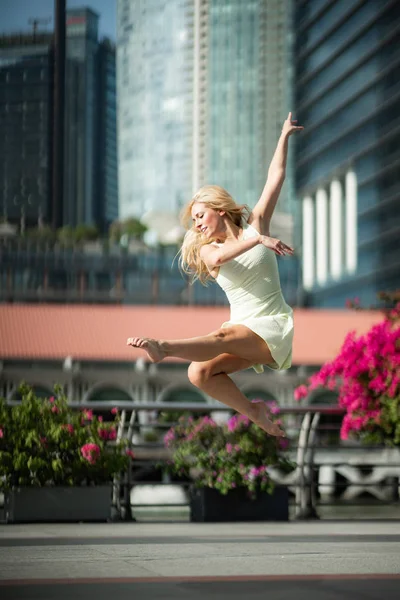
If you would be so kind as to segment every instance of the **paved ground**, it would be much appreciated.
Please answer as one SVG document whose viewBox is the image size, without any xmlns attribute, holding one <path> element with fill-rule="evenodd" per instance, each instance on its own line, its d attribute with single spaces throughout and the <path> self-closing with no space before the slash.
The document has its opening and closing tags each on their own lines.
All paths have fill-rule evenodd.
<svg viewBox="0 0 400 600">
<path fill-rule="evenodd" d="M 307 600 L 391 600 L 400 599 L 400 521 L 384 522 L 327 522 L 315 522 L 206 524 L 184 523 L 157 523 L 49 525 L 0 525 L 0 600 L 93 600 L 170 600 L 230 599 Z"/>
</svg>

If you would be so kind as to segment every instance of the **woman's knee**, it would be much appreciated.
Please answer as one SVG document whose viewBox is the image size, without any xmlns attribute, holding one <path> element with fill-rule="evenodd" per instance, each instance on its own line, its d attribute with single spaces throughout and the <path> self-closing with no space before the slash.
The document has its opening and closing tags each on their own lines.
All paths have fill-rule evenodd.
<svg viewBox="0 0 400 600">
<path fill-rule="evenodd" d="M 201 388 L 208 380 L 212 375 L 210 368 L 206 363 L 198 362 L 192 362 L 188 368 L 188 377 L 190 382 L 195 386 Z"/>
</svg>

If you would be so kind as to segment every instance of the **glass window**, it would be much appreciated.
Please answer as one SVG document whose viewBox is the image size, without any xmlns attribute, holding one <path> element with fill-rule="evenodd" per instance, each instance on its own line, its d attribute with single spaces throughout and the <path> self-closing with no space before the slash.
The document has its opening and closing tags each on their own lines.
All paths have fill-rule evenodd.
<svg viewBox="0 0 400 600">
<path fill-rule="evenodd" d="M 337 0 L 306 30 L 304 38 L 302 42 L 301 50 L 307 50 L 320 40 L 322 40 L 326 34 L 336 22 L 353 8 L 348 0 Z M 321 2 L 314 2 L 314 4 L 320 7 Z"/>
<path fill-rule="evenodd" d="M 304 71 L 308 72 L 317 69 L 335 53 L 341 45 L 348 42 L 351 37 L 361 28 L 375 16 L 379 6 L 374 2 L 366 2 L 360 9 L 344 22 L 341 26 L 325 39 L 323 44 L 317 48 L 307 57 L 302 60 Z M 378 28 L 373 28 L 377 40 L 380 38 Z"/>
<path fill-rule="evenodd" d="M 380 105 L 380 98 L 375 88 L 373 88 L 357 98 L 354 102 L 335 113 L 307 136 L 304 136 L 301 145 L 302 152 L 312 151 L 316 151 L 321 145 L 325 146 L 331 142 L 336 138 L 342 137 L 346 129 L 356 126 L 358 122 L 362 121 Z"/>
<path fill-rule="evenodd" d="M 312 123 L 324 118 L 326 114 L 339 104 L 343 103 L 369 84 L 375 78 L 382 68 L 379 56 L 375 55 L 366 63 L 331 89 L 322 97 L 318 98 L 312 106 L 304 111 L 300 111 L 302 123 Z"/>
<path fill-rule="evenodd" d="M 323 7 L 331 2 L 331 0 L 309 0 L 305 2 L 299 2 L 295 3 L 296 9 L 296 22 L 301 26 L 303 21 L 307 21 L 310 20 L 323 9 Z"/>
</svg>

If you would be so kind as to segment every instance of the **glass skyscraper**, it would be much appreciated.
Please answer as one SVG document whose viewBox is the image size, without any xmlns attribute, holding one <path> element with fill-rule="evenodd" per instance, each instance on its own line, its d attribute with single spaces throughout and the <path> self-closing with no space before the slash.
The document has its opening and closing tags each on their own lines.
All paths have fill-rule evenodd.
<svg viewBox="0 0 400 600">
<path fill-rule="evenodd" d="M 118 0 L 118 56 L 119 166 L 121 215 L 138 214 L 151 209 L 177 210 L 202 184 L 215 183 L 227 188 L 237 200 L 253 206 L 261 193 L 280 131 L 291 105 L 290 54 L 290 0 L 145 0 Z M 281 209 L 289 209 L 290 183 L 282 193 Z M 288 180 L 292 177 L 289 165 Z"/>
<path fill-rule="evenodd" d="M 41 218 L 47 222 L 51 219 L 52 149 L 52 131 L 53 99 L 52 95 L 53 67 L 52 38 L 50 34 L 20 34 L 0 37 L 0 177 L 1 217 L 16 224 L 25 219 L 26 226 L 35 226 Z"/>
<path fill-rule="evenodd" d="M 294 29 L 296 36 L 296 102 L 298 118 L 305 128 L 297 144 L 296 167 L 297 196 L 302 206 L 302 277 L 303 301 L 311 306 L 344 307 L 346 299 L 358 297 L 364 306 L 375 304 L 378 291 L 392 291 L 400 287 L 400 217 L 399 176 L 400 46 L 398 42 L 400 23 L 400 3 L 393 0 L 334 0 L 304 0 L 296 2 Z"/>
<path fill-rule="evenodd" d="M 290 2 L 278 0 L 253 0 L 246 2 L 239 0 L 219 1 L 209 1 L 208 86 L 208 126 L 206 134 L 208 141 L 207 179 L 228 189 L 238 201 L 254 206 L 264 186 L 270 161 L 273 155 L 283 122 L 290 109 L 290 81 L 288 76 L 290 61 L 289 28 Z M 289 207 L 286 187 L 282 193 L 278 210 Z M 292 175 L 288 168 L 288 179 Z"/>
<path fill-rule="evenodd" d="M 97 130 L 98 136 L 97 145 L 97 172 L 95 177 L 98 187 L 97 198 L 95 204 L 95 220 L 103 230 L 107 230 L 108 226 L 118 218 L 118 172 L 117 149 L 117 118 L 116 95 L 116 52 L 114 44 L 109 39 L 105 39 L 100 42 L 98 50 L 98 66 L 99 70 L 98 81 L 98 125 Z"/>
<path fill-rule="evenodd" d="M 118 218 L 117 118 L 116 111 L 116 53 L 114 44 L 108 39 L 98 40 L 98 14 L 87 8 L 67 10 L 66 23 L 66 90 L 65 113 L 65 160 L 64 223 L 75 226 L 81 224 L 95 224 L 104 232 L 111 222 Z"/>
<path fill-rule="evenodd" d="M 193 0 L 118 0 L 117 27 L 117 74 L 120 217 L 138 216 L 149 210 L 178 211 L 191 193 L 192 130 L 193 34 Z"/>
<path fill-rule="evenodd" d="M 82 223 L 89 224 L 94 223 L 96 195 L 95 191 L 96 163 L 95 148 L 97 133 L 97 124 L 98 102 L 97 89 L 98 15 L 89 9 L 76 9 L 67 11 L 66 28 L 66 60 L 65 113 L 65 162 L 64 189 L 64 209 L 63 222 L 75 226 Z"/>
</svg>

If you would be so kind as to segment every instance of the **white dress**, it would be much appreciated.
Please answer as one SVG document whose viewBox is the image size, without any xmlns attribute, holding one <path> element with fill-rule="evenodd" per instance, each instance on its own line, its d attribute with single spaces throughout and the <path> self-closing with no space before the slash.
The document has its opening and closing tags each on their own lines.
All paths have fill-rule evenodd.
<svg viewBox="0 0 400 600">
<path fill-rule="evenodd" d="M 281 370 L 287 369 L 291 366 L 294 326 L 292 309 L 285 301 L 282 293 L 276 256 L 275 252 L 260 244 L 221 266 L 216 281 L 225 292 L 230 304 L 230 320 L 222 324 L 222 328 L 234 324 L 241 324 L 246 326 L 263 339 L 267 344 L 275 363 L 266 365 L 272 369 Z M 251 238 L 260 234 L 244 220 L 243 225 L 243 239 Z M 252 366 L 257 373 L 264 372 L 263 364 L 256 364 Z"/>
</svg>

